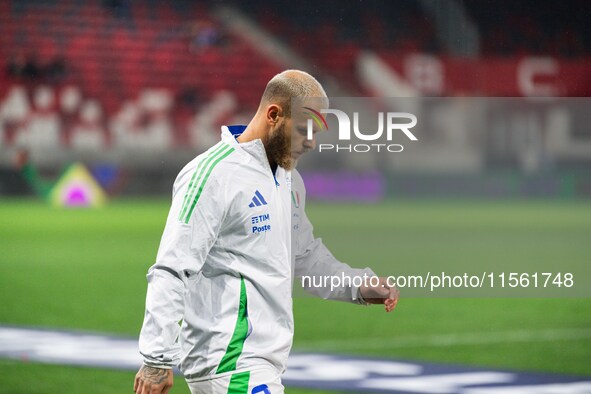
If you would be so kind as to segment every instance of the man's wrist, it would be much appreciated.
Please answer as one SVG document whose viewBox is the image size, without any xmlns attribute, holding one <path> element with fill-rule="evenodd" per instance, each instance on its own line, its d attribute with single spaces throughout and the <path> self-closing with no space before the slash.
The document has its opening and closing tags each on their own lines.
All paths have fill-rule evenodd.
<svg viewBox="0 0 591 394">
<path fill-rule="evenodd" d="M 153 368 L 162 369 L 170 369 L 174 368 L 170 365 L 162 364 L 157 364 L 144 360 L 143 363 L 144 366 Z"/>
<path fill-rule="evenodd" d="M 363 285 L 359 287 L 356 287 L 353 289 L 354 301 L 361 305 L 368 306 L 373 304 L 369 302 L 363 297 L 362 289 Z M 367 267 L 366 268 L 362 270 L 362 275 L 366 275 L 367 278 L 378 277 L 378 276 L 371 268 Z"/>
<path fill-rule="evenodd" d="M 354 300 L 360 305 L 364 305 L 366 306 L 371 305 L 370 303 L 366 301 L 362 294 L 361 289 L 361 287 L 356 287 L 354 290 Z"/>
</svg>

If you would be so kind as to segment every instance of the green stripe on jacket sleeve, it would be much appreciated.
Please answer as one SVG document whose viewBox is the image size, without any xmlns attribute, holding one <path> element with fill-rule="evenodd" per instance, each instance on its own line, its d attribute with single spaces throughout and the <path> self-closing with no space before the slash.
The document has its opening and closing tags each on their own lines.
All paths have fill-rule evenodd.
<svg viewBox="0 0 591 394">
<path fill-rule="evenodd" d="M 186 213 L 189 205 L 189 202 L 195 190 L 197 182 L 201 179 L 201 175 L 206 165 L 209 161 L 218 151 L 222 149 L 226 145 L 223 143 L 219 143 L 218 145 L 213 147 L 210 151 L 199 163 L 195 171 L 194 172 L 187 189 L 187 191 L 184 197 L 184 201 L 181 210 L 179 214 L 179 220 L 182 220 Z"/>
<path fill-rule="evenodd" d="M 224 143 L 222 148 L 217 150 L 205 159 L 205 163 L 198 172 L 200 172 L 196 180 L 192 186 L 192 188 L 187 191 L 189 197 L 185 199 L 185 205 L 181 212 L 180 218 L 184 223 L 188 223 L 198 201 L 202 193 L 206 183 L 213 170 L 220 162 L 231 154 L 235 149 Z"/>
</svg>

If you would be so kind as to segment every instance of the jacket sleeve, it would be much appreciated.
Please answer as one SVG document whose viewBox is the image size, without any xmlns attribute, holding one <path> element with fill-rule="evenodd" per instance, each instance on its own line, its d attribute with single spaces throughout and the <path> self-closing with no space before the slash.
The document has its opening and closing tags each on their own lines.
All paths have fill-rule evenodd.
<svg viewBox="0 0 591 394">
<path fill-rule="evenodd" d="M 191 207 L 197 191 L 191 193 L 188 182 L 173 193 L 173 200 L 159 248 L 155 264 L 149 270 L 147 276 L 148 285 L 144 320 L 139 339 L 139 349 L 146 365 L 162 368 L 171 368 L 178 364 L 180 349 L 176 341 L 180 330 L 179 322 L 184 318 L 184 294 L 188 279 L 199 273 L 211 248 L 218 236 L 226 211 L 225 205 L 221 199 L 221 192 L 216 180 L 211 177 L 204 186 L 192 211 Z"/>
<path fill-rule="evenodd" d="M 330 279 L 326 286 L 313 286 L 312 283 L 320 283 L 320 279 L 327 277 L 350 278 L 352 283 L 354 277 L 361 277 L 365 275 L 369 278 L 376 275 L 370 268 L 356 269 L 336 259 L 324 244 L 320 238 L 314 238 L 313 227 L 305 212 L 305 190 L 302 179 L 296 174 L 297 178 L 294 177 L 292 187 L 299 192 L 301 198 L 299 207 L 295 208 L 299 219 L 298 229 L 292 228 L 292 236 L 297 238 L 293 244 L 295 248 L 295 260 L 294 275 L 296 280 L 308 293 L 321 298 L 348 302 L 365 305 L 369 305 L 360 295 L 359 287 L 342 280 L 340 284 L 332 289 Z M 304 276 L 317 279 L 315 280 L 301 281 Z"/>
</svg>

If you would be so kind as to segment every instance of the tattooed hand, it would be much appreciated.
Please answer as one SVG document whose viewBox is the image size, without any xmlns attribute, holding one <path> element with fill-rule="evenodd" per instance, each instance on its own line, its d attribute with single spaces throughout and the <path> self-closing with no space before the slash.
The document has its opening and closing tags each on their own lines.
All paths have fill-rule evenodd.
<svg viewBox="0 0 591 394">
<path fill-rule="evenodd" d="M 157 368 L 143 365 L 135 376 L 134 387 L 134 392 L 137 394 L 167 394 L 173 385 L 173 371 L 170 369 Z"/>
</svg>

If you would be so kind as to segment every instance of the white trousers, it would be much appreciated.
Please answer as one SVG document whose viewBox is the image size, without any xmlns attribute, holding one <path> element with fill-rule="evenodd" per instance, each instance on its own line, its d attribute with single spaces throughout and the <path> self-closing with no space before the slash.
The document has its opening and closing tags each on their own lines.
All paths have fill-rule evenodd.
<svg viewBox="0 0 591 394">
<path fill-rule="evenodd" d="M 284 394 L 284 387 L 281 383 L 281 376 L 274 371 L 266 369 L 258 369 L 260 370 L 236 372 L 211 379 L 187 382 L 192 394 Z"/>
</svg>

